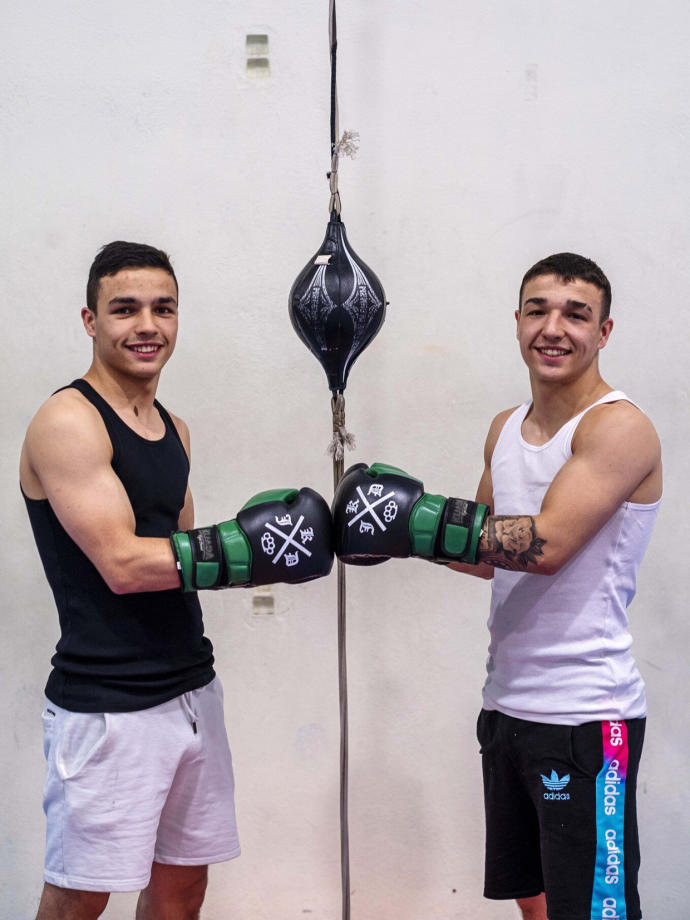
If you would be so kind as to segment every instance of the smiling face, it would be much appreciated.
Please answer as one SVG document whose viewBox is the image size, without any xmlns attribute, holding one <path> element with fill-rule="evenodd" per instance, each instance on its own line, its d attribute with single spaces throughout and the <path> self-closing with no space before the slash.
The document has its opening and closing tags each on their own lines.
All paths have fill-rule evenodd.
<svg viewBox="0 0 690 920">
<path fill-rule="evenodd" d="M 116 374 L 146 380 L 157 377 L 174 350 L 178 325 L 177 302 L 177 286 L 172 276 L 161 268 L 126 268 L 112 275 L 100 278 L 96 311 L 83 307 L 82 318 L 87 334 L 94 340 L 94 362 Z"/>
<path fill-rule="evenodd" d="M 598 374 L 598 353 L 607 343 L 613 324 L 610 317 L 601 322 L 602 302 L 602 291 L 592 283 L 576 279 L 566 282 L 555 275 L 540 275 L 527 282 L 523 289 L 520 309 L 516 314 L 518 339 L 522 356 L 529 369 L 532 381 L 568 383 L 577 380 L 590 373 Z"/>
</svg>

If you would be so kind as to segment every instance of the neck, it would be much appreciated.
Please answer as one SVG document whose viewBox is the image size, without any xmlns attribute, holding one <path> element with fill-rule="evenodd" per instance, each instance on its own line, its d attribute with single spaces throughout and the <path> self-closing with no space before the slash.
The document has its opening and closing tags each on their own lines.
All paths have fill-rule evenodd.
<svg viewBox="0 0 690 920">
<path fill-rule="evenodd" d="M 592 368 L 592 372 L 584 375 L 575 381 L 563 382 L 554 382 L 530 379 L 533 403 L 530 414 L 534 423 L 544 430 L 552 433 L 568 420 L 591 405 L 613 389 L 602 378 L 597 368 Z"/>
<path fill-rule="evenodd" d="M 160 374 L 150 379 L 141 379 L 119 374 L 111 369 L 95 361 L 83 376 L 114 409 L 121 410 L 126 408 L 137 409 L 137 414 L 151 410 L 156 394 Z"/>
</svg>

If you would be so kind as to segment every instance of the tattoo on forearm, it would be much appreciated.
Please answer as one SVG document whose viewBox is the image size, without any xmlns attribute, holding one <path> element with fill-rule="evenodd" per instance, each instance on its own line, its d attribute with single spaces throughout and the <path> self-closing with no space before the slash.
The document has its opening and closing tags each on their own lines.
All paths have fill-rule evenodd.
<svg viewBox="0 0 690 920">
<path fill-rule="evenodd" d="M 533 516 L 492 515 L 487 517 L 481 537 L 479 548 L 479 560 L 497 567 L 515 571 L 525 570 L 530 564 L 539 565 L 539 557 L 544 555 L 542 548 L 547 541 L 537 536 Z"/>
</svg>

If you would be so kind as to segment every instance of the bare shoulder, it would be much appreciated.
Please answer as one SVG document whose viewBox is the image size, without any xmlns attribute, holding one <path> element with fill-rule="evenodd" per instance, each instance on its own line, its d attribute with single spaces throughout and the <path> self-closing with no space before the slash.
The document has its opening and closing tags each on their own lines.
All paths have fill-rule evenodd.
<svg viewBox="0 0 690 920">
<path fill-rule="evenodd" d="M 663 477 L 660 440 L 652 422 L 641 410 L 626 400 L 593 407 L 583 418 L 577 428 L 572 442 L 573 462 L 584 463 L 590 475 L 602 475 L 621 482 L 625 500 L 643 504 L 654 503 L 661 498 L 663 487 Z"/>
<path fill-rule="evenodd" d="M 27 431 L 27 441 L 33 444 L 37 444 L 46 439 L 57 439 L 59 443 L 69 437 L 77 436 L 78 440 L 90 440 L 103 441 L 103 435 L 109 444 L 106 430 L 100 414 L 92 404 L 76 389 L 66 389 L 56 393 L 43 403 L 33 418 Z"/>
<path fill-rule="evenodd" d="M 620 400 L 596 406 L 586 412 L 579 424 L 574 435 L 572 444 L 573 454 L 584 449 L 596 448 L 609 450 L 640 451 L 651 457 L 661 457 L 661 448 L 659 438 L 654 426 L 647 415 L 627 400 Z"/>
<path fill-rule="evenodd" d="M 500 412 L 495 416 L 490 425 L 485 444 L 484 454 L 486 463 L 489 464 L 498 439 L 505 424 L 508 419 L 518 407 L 516 406 Z"/>
<path fill-rule="evenodd" d="M 88 465 L 96 466 L 110 463 L 112 456 L 112 446 L 102 419 L 96 408 L 75 389 L 67 389 L 58 392 L 43 403 L 29 424 L 21 455 L 20 468 L 20 480 L 25 493 L 32 498 L 45 498 L 44 483 L 54 472 L 75 477 Z"/>
</svg>

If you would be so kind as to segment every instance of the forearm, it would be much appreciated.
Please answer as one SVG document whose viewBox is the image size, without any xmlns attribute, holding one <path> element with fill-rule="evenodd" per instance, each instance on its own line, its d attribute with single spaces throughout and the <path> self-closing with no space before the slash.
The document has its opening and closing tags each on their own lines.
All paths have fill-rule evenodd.
<svg viewBox="0 0 690 920">
<path fill-rule="evenodd" d="M 557 547 L 545 537 L 542 516 L 514 515 L 490 515 L 485 519 L 479 544 L 478 563 L 508 570 L 541 574 L 554 574 L 567 561 L 557 551 Z"/>
<path fill-rule="evenodd" d="M 460 573 L 474 576 L 482 579 L 489 580 L 494 577 L 494 569 L 493 565 L 487 564 L 481 562 L 475 565 L 464 563 L 453 563 L 448 563 L 448 568 Z"/>
<path fill-rule="evenodd" d="M 99 560 L 92 560 L 111 590 L 117 594 L 126 594 L 159 591 L 180 588 L 180 578 L 170 542 L 167 538 L 138 537 L 134 536 L 124 541 L 117 547 L 110 547 L 106 558 Z"/>
</svg>

